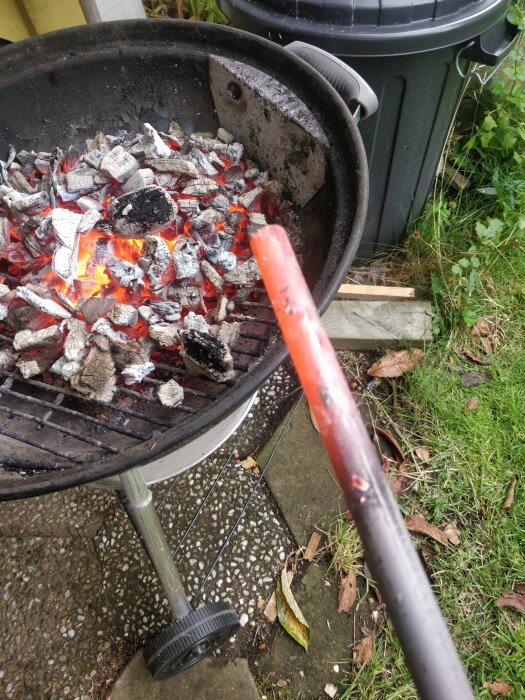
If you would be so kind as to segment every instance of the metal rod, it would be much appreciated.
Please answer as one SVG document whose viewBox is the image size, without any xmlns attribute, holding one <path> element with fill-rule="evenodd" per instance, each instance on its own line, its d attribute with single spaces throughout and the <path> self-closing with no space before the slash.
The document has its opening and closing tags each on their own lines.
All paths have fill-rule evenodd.
<svg viewBox="0 0 525 700">
<path fill-rule="evenodd" d="M 192 609 L 184 591 L 181 580 L 171 554 L 158 517 L 154 507 L 152 495 L 143 478 L 139 467 L 120 474 L 121 484 L 126 496 L 127 506 L 131 514 L 132 522 L 140 533 L 142 543 L 156 571 L 164 590 L 175 620 L 182 618 L 189 613 Z"/>
<path fill-rule="evenodd" d="M 306 394 L 310 408 L 318 422 L 321 435 L 340 485 L 344 492 L 363 544 L 367 561 L 377 581 L 405 655 L 405 659 L 420 696 L 425 700 L 472 700 L 473 695 L 427 578 L 381 468 L 378 458 L 318 313 L 286 233 L 280 226 L 267 226 L 256 231 L 251 238 L 252 248 L 297 372 Z"/>
<path fill-rule="evenodd" d="M 0 434 L 13 439 L 21 443 L 28 444 L 41 450 L 58 456 L 78 464 L 83 464 L 86 462 L 85 458 L 81 458 L 74 455 L 68 454 L 47 446 L 43 446 L 41 443 L 26 436 L 22 439 L 18 433 L 14 431 L 10 431 L 6 428 L 0 425 Z"/>
</svg>

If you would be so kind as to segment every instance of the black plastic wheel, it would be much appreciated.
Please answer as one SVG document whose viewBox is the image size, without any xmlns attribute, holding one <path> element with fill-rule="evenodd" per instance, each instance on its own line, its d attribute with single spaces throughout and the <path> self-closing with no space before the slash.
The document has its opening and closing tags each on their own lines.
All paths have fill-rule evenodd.
<svg viewBox="0 0 525 700">
<path fill-rule="evenodd" d="M 154 679 L 163 679 L 174 675 L 195 664 L 219 646 L 232 635 L 239 626 L 239 621 L 235 613 L 229 604 L 224 602 L 216 602 L 208 604 L 189 613 L 185 616 L 157 634 L 146 647 L 144 651 L 144 658 L 150 672 Z"/>
</svg>

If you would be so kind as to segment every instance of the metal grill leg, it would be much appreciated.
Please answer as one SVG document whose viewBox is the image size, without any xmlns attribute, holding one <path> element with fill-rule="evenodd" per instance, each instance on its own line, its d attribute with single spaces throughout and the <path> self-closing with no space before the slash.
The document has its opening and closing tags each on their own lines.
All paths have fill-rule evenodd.
<svg viewBox="0 0 525 700">
<path fill-rule="evenodd" d="M 153 504 L 152 494 L 143 478 L 139 468 L 135 468 L 120 475 L 120 479 L 126 498 L 125 509 L 140 537 L 143 545 L 156 571 L 164 590 L 175 620 L 179 619 L 187 615 L 192 609 L 184 591 L 181 580 L 171 554 L 158 517 Z"/>
</svg>

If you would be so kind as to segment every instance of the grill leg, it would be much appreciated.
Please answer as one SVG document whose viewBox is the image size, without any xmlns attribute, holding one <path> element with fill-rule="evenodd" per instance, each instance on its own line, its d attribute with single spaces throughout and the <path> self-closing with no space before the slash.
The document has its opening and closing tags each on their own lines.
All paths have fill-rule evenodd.
<svg viewBox="0 0 525 700">
<path fill-rule="evenodd" d="M 142 476 L 139 468 L 134 468 L 120 475 L 120 479 L 126 498 L 125 509 L 140 537 L 143 545 L 155 569 L 163 587 L 175 620 L 179 619 L 187 615 L 192 609 L 186 596 L 178 573 L 153 504 L 152 494 Z"/>
</svg>

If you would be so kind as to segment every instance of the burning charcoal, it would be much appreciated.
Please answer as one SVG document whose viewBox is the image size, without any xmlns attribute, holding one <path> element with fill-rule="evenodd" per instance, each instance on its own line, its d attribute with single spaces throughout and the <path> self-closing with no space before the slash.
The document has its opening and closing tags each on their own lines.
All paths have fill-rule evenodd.
<svg viewBox="0 0 525 700">
<path fill-rule="evenodd" d="M 230 347 L 234 344 L 240 334 L 241 326 L 241 322 L 229 322 L 223 321 L 220 325 L 212 326 L 209 333 L 220 340 L 225 346 Z"/>
<path fill-rule="evenodd" d="M 213 234 L 209 239 L 208 244 L 205 244 L 205 251 L 207 256 L 210 261 L 216 264 L 224 271 L 232 271 L 237 265 L 237 258 L 234 253 L 224 250 L 223 241 L 218 234 Z"/>
<path fill-rule="evenodd" d="M 178 345 L 180 342 L 180 327 L 175 323 L 173 324 L 154 324 L 149 327 L 148 333 L 150 337 L 158 342 L 163 347 L 172 347 Z"/>
<path fill-rule="evenodd" d="M 178 199 L 178 207 L 180 211 L 185 213 L 188 215 L 198 214 L 199 210 L 199 204 L 198 200 L 194 199 Z"/>
<path fill-rule="evenodd" d="M 151 307 L 145 305 L 141 305 L 138 309 L 139 317 L 140 315 L 141 320 L 148 324 L 149 324 L 152 319 L 155 319 L 152 321 L 156 323 L 157 315 Z"/>
<path fill-rule="evenodd" d="M 214 223 L 224 220 L 224 214 L 215 210 L 212 208 L 208 208 L 200 213 L 191 221 L 192 227 L 198 230 L 210 228 L 214 228 Z"/>
<path fill-rule="evenodd" d="M 54 301 L 50 299 L 42 298 L 26 287 L 18 287 L 16 290 L 16 296 L 25 301 L 33 307 L 55 318 L 67 319 L 71 317 L 71 314 Z"/>
<path fill-rule="evenodd" d="M 167 158 L 165 159 L 149 159 L 145 162 L 157 172 L 168 173 L 174 173 L 184 175 L 193 178 L 199 178 L 199 172 L 194 163 L 189 160 L 178 158 Z"/>
<path fill-rule="evenodd" d="M 241 159 L 243 155 L 244 150 L 244 146 L 239 142 L 233 142 L 229 144 L 227 149 L 226 154 L 228 158 L 233 164 L 237 164 Z"/>
<path fill-rule="evenodd" d="M 263 170 L 253 181 L 256 186 L 262 186 L 269 182 L 270 180 L 268 172 L 264 171 Z"/>
<path fill-rule="evenodd" d="M 17 356 L 8 348 L 0 350 L 0 370 L 6 370 L 12 367 L 15 363 Z"/>
<path fill-rule="evenodd" d="M 83 234 L 88 233 L 93 230 L 98 221 L 102 218 L 102 214 L 98 211 L 94 209 L 89 209 L 83 214 L 78 226 L 77 230 L 78 234 Z"/>
<path fill-rule="evenodd" d="M 209 177 L 212 177 L 218 174 L 218 170 L 210 163 L 208 159 L 199 149 L 195 148 L 191 148 L 189 155 L 193 161 L 197 166 L 200 172 Z"/>
<path fill-rule="evenodd" d="M 208 155 L 207 158 L 210 164 L 219 171 L 223 171 L 226 167 L 224 163 L 220 158 L 215 151 L 211 151 Z"/>
<path fill-rule="evenodd" d="M 108 314 L 108 319 L 118 326 L 123 326 L 134 327 L 138 320 L 138 310 L 134 306 L 127 304 L 116 304 Z"/>
<path fill-rule="evenodd" d="M 184 328 L 188 330 L 194 330 L 198 331 L 202 333 L 209 333 L 210 328 L 204 317 L 200 314 L 196 314 L 191 310 L 184 319 L 183 322 Z"/>
<path fill-rule="evenodd" d="M 83 212 L 87 212 L 88 210 L 92 210 L 101 211 L 104 207 L 98 202 L 92 198 L 85 196 L 81 196 L 76 201 L 77 205 Z"/>
<path fill-rule="evenodd" d="M 73 249 L 77 236 L 77 229 L 84 215 L 82 215 L 63 208 L 54 209 L 49 215 L 52 229 L 52 230 L 58 242 L 68 248 Z"/>
<path fill-rule="evenodd" d="M 20 214 L 32 215 L 37 213 L 48 206 L 50 202 L 47 192 L 37 192 L 33 194 L 25 194 L 5 185 L 0 185 L 0 199 L 9 210 L 11 214 L 17 218 L 20 218 Z"/>
<path fill-rule="evenodd" d="M 152 286 L 157 288 L 161 283 L 162 278 L 166 271 L 171 261 L 171 255 L 165 240 L 158 236 L 146 236 L 144 239 L 141 258 L 137 261 L 138 266 L 145 272 Z"/>
<path fill-rule="evenodd" d="M 224 129 L 225 128 L 220 127 L 217 132 L 217 138 L 224 143 L 229 144 L 231 144 L 234 140 L 234 136 Z"/>
<path fill-rule="evenodd" d="M 72 249 L 66 246 L 57 244 L 52 259 L 52 268 L 55 273 L 71 286 L 77 273 L 78 238 L 75 247 Z"/>
<path fill-rule="evenodd" d="M 158 388 L 158 396 L 161 403 L 165 406 L 170 408 L 174 408 L 182 403 L 184 396 L 184 391 L 182 386 L 172 379 Z"/>
<path fill-rule="evenodd" d="M 219 184 L 208 178 L 197 178 L 187 185 L 182 193 L 183 195 L 200 197 L 216 193 L 219 188 Z"/>
<path fill-rule="evenodd" d="M 128 193 L 138 189 L 141 189 L 153 183 L 154 175 L 153 171 L 149 168 L 144 168 L 136 171 L 125 183 L 122 187 L 123 192 Z"/>
<path fill-rule="evenodd" d="M 60 199 L 61 201 L 66 202 L 70 202 L 78 200 L 82 194 L 80 191 L 76 192 L 68 192 L 66 187 L 59 183 L 55 189 L 56 194 Z M 56 200 L 55 205 L 56 207 Z"/>
<path fill-rule="evenodd" d="M 228 299 L 226 295 L 221 295 L 217 305 L 213 312 L 213 318 L 216 323 L 220 323 L 225 320 L 228 310 L 227 305 L 228 307 Z"/>
<path fill-rule="evenodd" d="M 111 178 L 101 174 L 99 171 L 94 177 L 95 184 L 98 186 L 105 185 L 109 185 L 107 184 L 111 183 Z"/>
<path fill-rule="evenodd" d="M 183 283 L 179 285 L 171 287 L 168 292 L 168 297 L 178 300 L 183 308 L 192 309 L 203 306 L 203 295 L 202 288 L 190 283 Z"/>
<path fill-rule="evenodd" d="M 96 223 L 94 228 L 95 230 L 105 234 L 113 234 L 113 228 L 111 222 L 106 218 L 102 218 Z"/>
<path fill-rule="evenodd" d="M 72 315 L 76 313 L 76 308 L 74 304 L 70 301 L 68 297 L 58 290 L 56 289 L 51 289 L 51 294 L 55 299 L 58 303 L 68 310 Z"/>
<path fill-rule="evenodd" d="M 10 289 L 6 284 L 0 283 L 0 300 L 5 298 L 4 297 L 8 294 L 10 294 L 11 290 Z"/>
<path fill-rule="evenodd" d="M 250 160 L 246 160 L 244 176 L 247 179 L 254 179 L 259 175 L 260 171 L 258 167 L 254 162 Z"/>
<path fill-rule="evenodd" d="M 267 221 L 264 215 L 259 213 L 252 213 L 248 215 L 248 221 L 246 231 L 248 235 L 252 234 L 260 228 L 267 225 Z"/>
<path fill-rule="evenodd" d="M 70 145 L 64 156 L 63 166 L 64 170 L 69 171 L 76 168 L 81 158 L 80 153 L 74 146 Z"/>
<path fill-rule="evenodd" d="M 263 189 L 258 186 L 239 197 L 239 205 L 249 210 L 253 209 L 257 205 L 260 200 L 263 193 Z"/>
<path fill-rule="evenodd" d="M 25 379 L 28 379 L 41 373 L 44 369 L 38 361 L 40 358 L 33 359 L 29 359 L 20 358 L 16 363 L 17 368 Z"/>
<path fill-rule="evenodd" d="M 81 312 L 83 317 L 88 324 L 93 324 L 110 311 L 117 304 L 117 299 L 113 297 L 92 297 L 80 303 L 77 308 Z"/>
<path fill-rule="evenodd" d="M 63 352 L 64 356 L 67 361 L 76 361 L 80 359 L 85 349 L 87 338 L 86 324 L 80 320 L 71 318 L 64 322 L 64 326 L 68 331 L 66 339 L 64 343 Z"/>
<path fill-rule="evenodd" d="M 112 200 L 108 208 L 108 215 L 113 222 L 117 231 L 125 237 L 134 238 L 141 238 L 164 228 L 175 219 L 177 212 L 177 206 L 168 194 L 160 187 L 156 185 L 151 185 L 126 194 Z"/>
<path fill-rule="evenodd" d="M 111 280 L 115 285 L 130 289 L 135 292 L 139 291 L 144 285 L 143 277 L 144 273 L 141 268 L 125 260 L 114 257 L 110 257 L 106 262 L 106 267 L 107 273 Z"/>
<path fill-rule="evenodd" d="M 189 238 L 181 235 L 177 239 L 173 251 L 173 261 L 175 268 L 177 280 L 188 279 L 195 279 L 198 275 L 200 271 L 198 260 L 198 244 L 193 241 Z"/>
<path fill-rule="evenodd" d="M 244 262 L 240 262 L 235 269 L 226 273 L 223 279 L 228 283 L 240 286 L 248 286 L 261 279 L 260 271 L 254 258 L 251 258 Z"/>
<path fill-rule="evenodd" d="M 276 202 L 280 202 L 283 196 L 284 190 L 283 184 L 278 181 L 274 180 L 270 180 L 262 184 L 262 187 L 267 194 Z"/>
<path fill-rule="evenodd" d="M 110 150 L 110 146 L 106 136 L 103 132 L 99 131 L 96 135 L 94 139 L 86 139 L 86 147 L 89 152 L 96 149 L 105 154 Z"/>
<path fill-rule="evenodd" d="M 37 157 L 34 162 L 33 165 L 36 170 L 43 175 L 48 175 L 49 173 L 49 160 L 45 160 L 41 158 Z"/>
<path fill-rule="evenodd" d="M 24 175 L 19 170 L 15 170 L 11 169 L 9 173 L 9 183 L 13 188 L 22 193 L 29 194 L 35 193 L 35 189 L 28 181 Z"/>
<path fill-rule="evenodd" d="M 0 251 L 4 250 L 8 246 L 10 242 L 9 223 L 8 219 L 4 217 L 0 217 Z"/>
<path fill-rule="evenodd" d="M 16 155 L 16 159 L 22 166 L 28 165 L 32 166 L 37 156 L 37 154 L 33 151 L 29 152 L 26 150 L 20 150 Z"/>
<path fill-rule="evenodd" d="M 157 345 L 154 340 L 145 336 L 129 345 L 127 349 L 115 345 L 111 350 L 113 359 L 117 367 L 121 369 L 133 364 L 143 364 L 149 361 L 153 351 L 157 349 Z"/>
<path fill-rule="evenodd" d="M 140 165 L 136 158 L 127 152 L 121 145 L 117 145 L 104 156 L 100 164 L 99 169 L 102 174 L 110 177 L 122 183 L 129 179 L 134 172 L 140 168 Z"/>
<path fill-rule="evenodd" d="M 145 153 L 147 158 L 165 158 L 169 157 L 171 153 L 171 149 L 163 142 L 158 133 L 149 123 L 144 123 L 142 127 L 143 133 L 142 143 L 145 147 Z"/>
<path fill-rule="evenodd" d="M 37 331 L 25 330 L 20 331 L 15 334 L 13 344 L 14 350 L 18 351 L 35 348 L 55 347 L 61 339 L 62 335 L 62 331 L 58 325 L 53 325 Z"/>
<path fill-rule="evenodd" d="M 106 318 L 100 318 L 92 325 L 92 333 L 103 337 L 118 346 L 127 349 L 133 349 L 133 340 L 125 333 L 123 331 L 115 330 Z"/>
<path fill-rule="evenodd" d="M 124 368 L 121 373 L 124 379 L 126 385 L 129 385 L 142 382 L 143 379 L 149 374 L 155 370 L 155 366 L 152 362 L 147 362 L 142 364 L 131 364 Z"/>
<path fill-rule="evenodd" d="M 95 241 L 95 245 L 93 255 L 93 259 L 96 265 L 100 265 L 106 263 L 109 258 L 114 257 L 114 245 L 112 239 L 106 238 L 99 238 Z"/>
<path fill-rule="evenodd" d="M 202 333 L 197 330 L 185 330 L 181 332 L 182 348 L 181 353 L 188 371 L 195 374 L 202 374 L 219 382 L 224 382 L 234 377 L 233 366 L 233 360 L 229 349 L 219 340 L 206 333 Z"/>
<path fill-rule="evenodd" d="M 102 351 L 98 348 L 94 347 L 89 352 L 79 373 L 72 377 L 71 382 L 71 386 L 80 393 L 86 395 L 91 399 L 109 402 L 112 400 L 115 389 L 116 380 L 115 375 L 115 365 L 110 353 Z"/>
<path fill-rule="evenodd" d="M 76 192 L 88 193 L 96 189 L 95 176 L 97 174 L 97 170 L 89 167 L 82 167 L 84 168 L 79 168 L 66 173 L 65 178 L 67 191 L 71 193 Z"/>
<path fill-rule="evenodd" d="M 229 212 L 230 203 L 227 197 L 221 194 L 219 194 L 212 200 L 211 205 L 215 210 L 226 213 Z M 179 202 L 179 209 L 180 207 L 180 200 Z"/>
<path fill-rule="evenodd" d="M 64 356 L 61 357 L 53 363 L 49 369 L 52 372 L 62 377 L 66 380 L 69 380 L 80 371 L 87 352 L 85 349 L 79 356 L 77 360 L 68 361 Z"/>
<path fill-rule="evenodd" d="M 183 141 L 186 137 L 185 133 L 178 123 L 172 120 L 169 127 L 169 135 Z"/>
<path fill-rule="evenodd" d="M 93 149 L 87 153 L 82 156 L 82 160 L 89 166 L 97 170 L 99 169 L 104 155 L 101 151 L 97 149 Z"/>
<path fill-rule="evenodd" d="M 179 320 L 181 315 L 181 305 L 177 302 L 171 302 L 167 301 L 157 302 L 151 301 L 150 307 L 159 320 L 150 320 L 150 323 L 157 323 L 160 321 L 171 323 Z"/>
<path fill-rule="evenodd" d="M 207 278 L 217 291 L 222 291 L 223 287 L 222 277 L 208 261 L 202 260 L 200 263 L 200 268 L 203 275 Z"/>
<path fill-rule="evenodd" d="M 238 233 L 242 222 L 245 216 L 244 212 L 239 210 L 235 210 L 228 215 L 224 228 L 226 233 L 234 235 Z"/>
</svg>

